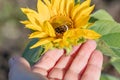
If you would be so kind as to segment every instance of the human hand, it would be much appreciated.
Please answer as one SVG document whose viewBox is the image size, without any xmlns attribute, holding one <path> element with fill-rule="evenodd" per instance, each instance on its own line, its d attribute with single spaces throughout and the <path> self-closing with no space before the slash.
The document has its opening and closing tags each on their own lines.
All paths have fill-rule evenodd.
<svg viewBox="0 0 120 80">
<path fill-rule="evenodd" d="M 14 57 L 10 59 L 9 64 L 10 62 L 10 67 L 9 80 L 48 80 L 46 79 L 51 80 L 99 80 L 101 72 L 101 70 L 103 59 L 102 53 L 99 51 L 95 50 L 96 46 L 96 43 L 92 40 L 88 40 L 87 42 L 82 45 L 77 46 L 73 47 L 73 49 L 70 55 L 66 56 L 66 55 L 63 50 L 59 50 L 57 49 L 48 51 L 34 66 L 30 67 L 29 63 L 23 58 L 19 57 Z"/>
</svg>

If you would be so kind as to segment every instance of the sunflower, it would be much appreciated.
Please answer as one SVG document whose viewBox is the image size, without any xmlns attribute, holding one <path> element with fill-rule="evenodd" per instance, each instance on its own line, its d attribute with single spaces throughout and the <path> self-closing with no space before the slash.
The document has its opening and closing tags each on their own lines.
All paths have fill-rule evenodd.
<svg viewBox="0 0 120 80">
<path fill-rule="evenodd" d="M 38 0 L 37 7 L 37 11 L 27 8 L 21 8 L 21 9 L 25 15 L 26 14 L 28 18 L 29 19 L 21 22 L 24 24 L 25 24 L 26 28 L 33 30 L 33 34 L 32 32 L 29 37 L 30 39 L 35 38 L 39 39 L 39 41 L 32 46 L 31 47 L 31 48 L 35 48 L 39 46 L 43 46 L 47 52 L 48 49 L 55 48 L 62 48 L 68 50 L 72 47 L 72 46 L 77 45 L 83 42 L 88 39 L 98 39 L 100 36 L 100 34 L 99 34 L 94 31 L 89 29 L 91 23 L 89 23 L 90 15 L 93 10 L 95 5 L 90 6 L 91 0 L 85 0 L 85 1 L 81 3 L 75 4 L 74 0 Z"/>
</svg>

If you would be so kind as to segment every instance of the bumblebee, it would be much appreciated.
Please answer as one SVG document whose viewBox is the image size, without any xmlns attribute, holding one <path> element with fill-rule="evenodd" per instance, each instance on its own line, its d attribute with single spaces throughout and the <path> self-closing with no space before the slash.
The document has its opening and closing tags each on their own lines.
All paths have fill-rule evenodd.
<svg viewBox="0 0 120 80">
<path fill-rule="evenodd" d="M 66 25 L 61 25 L 63 26 L 59 26 L 55 28 L 56 34 L 62 34 L 68 30 L 68 26 Z"/>
</svg>

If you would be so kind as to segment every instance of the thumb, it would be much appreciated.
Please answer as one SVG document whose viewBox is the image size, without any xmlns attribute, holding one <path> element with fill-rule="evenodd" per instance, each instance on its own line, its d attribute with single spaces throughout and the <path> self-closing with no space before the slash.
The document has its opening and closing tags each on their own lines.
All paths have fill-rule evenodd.
<svg viewBox="0 0 120 80">
<path fill-rule="evenodd" d="M 23 58 L 18 56 L 16 56 L 12 57 L 9 61 L 10 72 L 9 73 L 9 80 L 19 80 L 20 77 L 22 76 L 22 77 L 26 76 L 27 73 L 30 72 L 30 66 L 28 62 Z M 23 78 L 22 80 L 24 80 Z"/>
<path fill-rule="evenodd" d="M 9 80 L 48 80 L 46 78 L 39 74 L 33 73 L 31 70 L 31 68 L 28 62 L 28 60 L 27 62 L 24 58 L 17 56 L 12 57 L 9 61 L 10 70 L 9 75 Z"/>
<path fill-rule="evenodd" d="M 19 56 L 15 56 L 11 58 L 10 57 L 9 64 L 10 69 L 14 68 L 15 69 L 19 69 L 20 68 L 30 70 L 30 65 L 27 60 Z"/>
</svg>

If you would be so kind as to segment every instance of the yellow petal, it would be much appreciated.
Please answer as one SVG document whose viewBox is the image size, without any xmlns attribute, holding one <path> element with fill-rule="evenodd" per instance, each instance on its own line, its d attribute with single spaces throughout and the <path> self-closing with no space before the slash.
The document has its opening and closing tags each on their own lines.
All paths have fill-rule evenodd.
<svg viewBox="0 0 120 80">
<path fill-rule="evenodd" d="M 90 14 L 93 10 L 95 6 L 95 5 L 92 6 L 83 10 L 81 11 L 83 12 L 77 12 L 79 13 L 75 16 L 74 21 L 77 21 L 84 16 L 89 16 Z"/>
<path fill-rule="evenodd" d="M 37 26 L 33 25 L 30 21 L 26 20 L 27 21 L 21 21 L 22 24 L 25 24 L 25 27 L 30 29 L 33 30 L 42 31 L 40 30 L 42 29 Z"/>
<path fill-rule="evenodd" d="M 59 38 L 60 39 L 56 39 L 52 42 L 56 43 L 58 43 L 63 40 Z"/>
<path fill-rule="evenodd" d="M 44 45 L 45 46 L 45 50 L 44 53 L 53 47 L 53 44 L 50 42 Z"/>
<path fill-rule="evenodd" d="M 58 13 L 60 8 L 60 4 L 61 0 L 52 0 L 52 10 L 56 16 Z"/>
<path fill-rule="evenodd" d="M 67 2 L 66 7 L 65 9 L 67 10 L 65 10 L 67 15 L 69 16 L 70 15 L 70 11 L 73 9 L 74 5 L 74 0 L 66 0 L 66 4 Z"/>
<path fill-rule="evenodd" d="M 90 6 L 91 0 L 87 0 L 88 4 L 88 6 Z"/>
<path fill-rule="evenodd" d="M 44 24 L 45 31 L 50 35 L 48 36 L 55 37 L 56 36 L 55 32 L 51 24 L 50 24 L 47 20 Z"/>
<path fill-rule="evenodd" d="M 77 4 L 71 11 L 71 18 L 74 19 L 76 18 L 76 15 L 78 15 L 85 9 L 89 7 L 90 3 L 88 0 L 86 1 L 81 4 Z"/>
<path fill-rule="evenodd" d="M 31 9 L 27 8 L 21 8 L 22 12 L 25 14 L 30 13 L 37 14 L 37 12 Z"/>
<path fill-rule="evenodd" d="M 24 28 L 28 28 L 28 29 L 40 31 L 38 28 L 37 28 L 32 24 L 28 24 L 24 26 L 26 27 Z"/>
<path fill-rule="evenodd" d="M 66 38 L 79 38 L 77 37 L 83 36 L 84 33 L 83 33 L 82 29 L 72 29 L 70 30 L 69 30 L 65 32 L 63 37 Z"/>
<path fill-rule="evenodd" d="M 84 36 L 85 38 L 90 39 L 97 39 L 101 37 L 101 35 L 92 30 L 87 30 L 85 29 L 83 30 L 85 35 Z"/>
<path fill-rule="evenodd" d="M 89 18 L 90 20 L 90 15 L 88 16 L 85 15 L 83 16 L 78 20 L 74 22 L 74 26 L 77 28 L 83 28 L 87 23 L 88 25 Z"/>
<path fill-rule="evenodd" d="M 31 50 L 33 48 L 35 48 L 48 43 L 52 41 L 53 40 L 55 39 L 51 38 L 44 38 L 46 39 L 42 39 L 35 44 L 31 47 L 30 46 Z"/>
<path fill-rule="evenodd" d="M 93 10 L 94 9 L 94 5 L 84 10 L 82 11 L 84 12 L 79 13 L 79 16 L 78 14 L 74 20 L 74 23 L 75 27 L 81 28 L 81 27 L 86 25 L 88 22 L 90 18 L 90 14 Z"/>
<path fill-rule="evenodd" d="M 30 21 L 26 20 L 24 21 L 20 21 L 20 23 L 24 24 L 27 25 L 25 24 L 30 24 Z"/>
<path fill-rule="evenodd" d="M 66 0 L 61 0 L 60 5 L 60 11 L 59 9 L 60 13 L 60 14 L 65 15 L 65 11 L 66 5 L 66 3 L 67 5 Z"/>
<path fill-rule="evenodd" d="M 49 7 L 51 6 L 50 0 L 44 0 L 45 4 Z"/>
<path fill-rule="evenodd" d="M 44 32 L 36 32 L 32 33 L 29 37 L 30 38 L 43 38 L 48 37 L 48 34 Z"/>
<path fill-rule="evenodd" d="M 39 16 L 38 13 L 31 9 L 25 8 L 21 8 L 22 11 L 26 14 L 28 18 L 31 23 L 31 25 L 32 23 L 34 27 L 35 25 L 36 29 L 37 27 L 39 31 L 42 31 L 42 29 Z"/>
<path fill-rule="evenodd" d="M 54 12 L 54 8 L 52 11 L 52 2 L 53 4 L 54 0 L 49 1 L 51 0 L 44 0 L 44 2 L 48 8 L 49 9 L 50 17 L 52 17 L 56 15 L 55 10 Z"/>
<path fill-rule="evenodd" d="M 27 8 L 21 8 L 21 9 L 23 12 L 24 13 L 28 16 L 28 20 L 30 17 L 36 18 L 34 19 L 40 21 L 38 22 L 43 22 L 41 21 L 41 17 L 39 17 L 39 14 L 35 11 L 31 9 Z M 32 21 L 31 20 L 31 22 L 32 22 Z"/>
<path fill-rule="evenodd" d="M 74 37 L 76 34 L 76 38 L 79 38 L 83 36 L 84 34 L 83 30 L 78 28 L 74 30 L 75 34 L 74 32 Z"/>
<path fill-rule="evenodd" d="M 66 46 L 73 45 L 71 44 L 76 44 L 77 40 L 84 35 L 83 31 L 80 29 L 74 29 L 66 31 L 63 37 L 63 41 Z"/>
<path fill-rule="evenodd" d="M 63 36 L 63 38 L 70 37 L 72 32 L 70 31 L 72 30 L 69 30 L 65 32 Z"/>
<path fill-rule="evenodd" d="M 38 16 L 34 14 L 28 13 L 27 16 L 31 23 L 37 28 L 38 28 L 39 32 L 40 31 L 44 30 L 42 28 L 42 26 L 38 19 L 39 17 Z"/>
<path fill-rule="evenodd" d="M 41 1 L 43 0 L 38 0 L 37 9 L 38 9 L 39 17 L 41 18 L 41 22 L 44 22 L 45 20 L 49 20 L 50 16 L 50 13 L 48 7 Z"/>
</svg>

